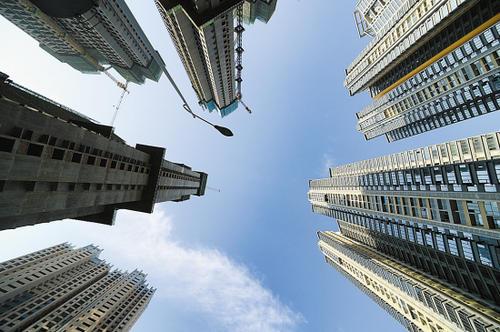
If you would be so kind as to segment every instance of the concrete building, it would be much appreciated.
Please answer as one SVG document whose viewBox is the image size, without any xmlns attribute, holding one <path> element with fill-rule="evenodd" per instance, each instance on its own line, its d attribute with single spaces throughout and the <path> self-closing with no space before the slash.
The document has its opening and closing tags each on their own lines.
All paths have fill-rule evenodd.
<svg viewBox="0 0 500 332">
<path fill-rule="evenodd" d="M 460 293 L 500 312 L 500 185 L 500 132 L 498 132 L 426 147 L 337 167 L 330 169 L 330 178 L 311 180 L 308 196 L 314 212 L 335 218 L 343 236 L 369 247 L 381 254 L 408 266 L 429 278 L 443 283 Z"/>
<path fill-rule="evenodd" d="M 142 145 L 129 146 L 113 132 L 113 128 L 99 124 L 61 105 L 12 82 L 3 74 L 0 79 L 0 230 L 68 218 L 113 225 L 116 210 L 123 209 L 151 213 L 156 203 L 168 201 L 181 201 L 189 199 L 190 195 L 204 196 L 207 179 L 206 173 L 192 171 L 190 167 L 164 160 L 165 148 Z"/>
<path fill-rule="evenodd" d="M 129 331 L 145 309 L 154 294 L 155 290 L 146 284 L 146 274 L 136 270 L 131 273 L 111 270 L 110 266 L 98 257 L 101 250 L 91 245 L 77 250 L 66 244 L 62 244 L 23 256 L 0 264 L 0 330 L 4 332 L 25 331 L 39 332 L 44 331 Z"/>
<path fill-rule="evenodd" d="M 40 47 L 59 60 L 84 73 L 98 73 L 106 70 L 104 66 L 109 65 L 128 81 L 136 83 L 143 83 L 147 78 L 158 82 L 161 75 L 161 65 L 155 59 L 155 51 L 130 10 L 124 0 L 74 0 L 70 1 L 60 0 L 43 1 L 39 0 L 3 0 L 0 9 L 0 14 L 39 42 Z"/>
<path fill-rule="evenodd" d="M 244 51 L 242 44 L 243 22 L 245 5 L 248 10 L 248 20 L 262 19 L 267 21 L 272 14 L 275 3 L 262 0 L 258 0 L 244 5 L 244 0 L 156 0 L 157 6 L 192 84 L 200 104 L 211 112 L 215 110 L 223 117 L 233 112 L 237 109 L 242 96 L 241 86 L 242 80 L 241 73 L 243 68 L 242 63 L 242 55 Z"/>
<path fill-rule="evenodd" d="M 318 232 L 319 247 L 325 257 L 326 262 L 333 267 L 378 304 L 397 320 L 408 330 L 414 332 L 462 331 L 479 332 L 490 332 L 497 331 L 500 325 L 499 312 L 469 297 L 464 296 L 446 284 L 421 274 L 405 264 L 400 263 L 378 252 L 372 248 L 339 233 L 331 232 Z"/>
<path fill-rule="evenodd" d="M 492 112 L 500 110 L 500 58 L 499 54 L 500 26 L 500 2 L 493 0 L 432 0 L 428 1 L 406 0 L 359 0 L 356 6 L 355 17 L 360 35 L 370 35 L 374 38 L 346 70 L 345 85 L 352 95 L 368 89 L 374 102 L 358 113 L 358 130 L 364 134 L 367 140 L 383 135 L 391 142 Z"/>
<path fill-rule="evenodd" d="M 264 23 L 268 23 L 274 13 L 276 8 L 277 0 L 246 0 L 243 5 L 243 22 L 247 24 L 254 24 L 256 20 L 258 20 Z"/>
</svg>

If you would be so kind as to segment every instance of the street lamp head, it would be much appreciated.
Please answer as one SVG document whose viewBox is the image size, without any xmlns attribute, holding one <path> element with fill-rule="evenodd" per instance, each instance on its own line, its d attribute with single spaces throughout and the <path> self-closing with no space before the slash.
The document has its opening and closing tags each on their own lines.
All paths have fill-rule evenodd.
<svg viewBox="0 0 500 332">
<path fill-rule="evenodd" d="M 214 125 L 214 128 L 220 132 L 223 135 L 227 137 L 231 137 L 233 136 L 233 132 L 229 129 L 228 128 L 216 125 Z"/>
</svg>

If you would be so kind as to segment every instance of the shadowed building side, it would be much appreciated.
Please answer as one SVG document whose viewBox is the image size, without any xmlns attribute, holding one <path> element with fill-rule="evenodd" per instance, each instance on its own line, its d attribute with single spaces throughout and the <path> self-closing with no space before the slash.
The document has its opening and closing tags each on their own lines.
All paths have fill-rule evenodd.
<svg viewBox="0 0 500 332">
<path fill-rule="evenodd" d="M 4 74 L 0 88 L 0 230 L 69 218 L 112 225 L 116 210 L 123 209 L 151 213 L 156 203 L 168 201 L 183 201 L 194 195 L 204 195 L 207 178 L 205 173 L 192 171 L 190 167 L 164 160 L 165 148 L 142 145 L 130 146 L 113 133 L 113 128 L 95 123 L 82 115 L 13 83 Z"/>
</svg>

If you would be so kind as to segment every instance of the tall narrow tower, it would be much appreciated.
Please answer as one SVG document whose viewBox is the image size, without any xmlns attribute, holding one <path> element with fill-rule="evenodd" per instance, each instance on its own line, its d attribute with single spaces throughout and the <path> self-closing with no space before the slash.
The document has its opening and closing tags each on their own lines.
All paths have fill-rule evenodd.
<svg viewBox="0 0 500 332">
<path fill-rule="evenodd" d="M 331 169 L 329 178 L 310 181 L 309 199 L 314 212 L 336 219 L 342 236 L 362 245 L 424 277 L 444 285 L 454 293 L 475 301 L 500 313 L 500 210 L 500 132 L 496 132 L 349 164 Z"/>
<path fill-rule="evenodd" d="M 189 199 L 190 195 L 204 196 L 207 179 L 206 173 L 192 171 L 190 167 L 164 160 L 165 148 L 142 145 L 129 146 L 113 132 L 113 128 L 99 124 L 61 105 L 12 82 L 4 74 L 0 77 L 0 230 L 68 218 L 113 225 L 116 210 L 123 209 L 151 213 L 156 203 L 168 201 L 181 201 Z"/>
<path fill-rule="evenodd" d="M 244 4 L 245 0 L 155 0 L 158 8 L 196 93 L 200 104 L 211 112 L 215 110 L 223 117 L 235 111 L 242 96 L 242 55 L 244 51 L 242 46 L 243 22 L 244 18 L 250 22 L 258 18 L 263 21 L 267 22 L 273 13 L 277 0 L 263 0 L 251 1 Z"/>
<path fill-rule="evenodd" d="M 128 82 L 143 83 L 146 78 L 158 81 L 161 75 L 161 64 L 157 63 L 154 49 L 130 10 L 124 0 L 53 0 L 49 1 L 37 0 L 3 0 L 0 9 L 0 14 L 24 31 L 40 43 L 40 47 L 62 62 L 66 63 L 78 70 L 85 73 L 95 73 L 107 70 L 104 66 L 109 65 L 119 72 Z"/>
<path fill-rule="evenodd" d="M 0 330 L 5 332 L 22 331 L 79 331 L 83 332 L 100 331 L 129 331 L 149 303 L 155 291 L 146 284 L 146 274 L 137 270 L 130 273 L 111 270 L 110 266 L 98 258 L 101 250 L 92 245 L 75 250 L 69 244 L 62 244 L 23 256 L 0 264 Z"/>
<path fill-rule="evenodd" d="M 384 134 L 390 142 L 499 110 L 500 106 L 500 57 L 498 41 L 500 37 L 500 2 L 493 0 L 435 0 L 427 1 L 405 0 L 361 0 L 357 2 L 355 16 L 360 35 L 370 35 L 374 38 L 347 69 L 345 83 L 351 95 L 367 89 L 375 101 L 358 114 L 358 128 L 368 140 Z"/>
</svg>

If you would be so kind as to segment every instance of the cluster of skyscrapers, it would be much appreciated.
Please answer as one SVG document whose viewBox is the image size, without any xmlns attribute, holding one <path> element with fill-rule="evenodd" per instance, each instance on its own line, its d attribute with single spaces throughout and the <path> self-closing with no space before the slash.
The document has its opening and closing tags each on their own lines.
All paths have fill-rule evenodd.
<svg viewBox="0 0 500 332">
<path fill-rule="evenodd" d="M 491 332 L 500 330 L 500 132 L 492 132 L 332 168 L 328 178 L 310 181 L 308 197 L 314 212 L 336 219 L 339 232 L 318 231 L 319 247 L 327 263 L 344 275 L 411 331 L 452 331 Z M 185 200 L 205 193 L 207 174 L 165 159 L 165 148 L 143 145 L 129 146 L 109 127 L 13 82 L 8 75 L 0 72 L 0 231 L 68 218 L 113 226 L 117 209 L 151 213 L 156 203 Z M 360 36 L 372 36 L 371 42 L 346 70 L 345 84 L 351 95 L 368 90 L 374 101 L 357 114 L 359 131 L 369 140 L 383 135 L 391 142 L 500 110 L 500 2 L 493 0 L 358 0 L 354 16 Z M 0 264 L 0 331 L 128 331 L 148 304 L 155 290 L 146 284 L 144 272 L 115 272 L 99 257 L 100 250 L 94 246 L 75 249 L 65 243 Z M 128 82 L 140 84 L 147 79 L 158 81 L 166 66 L 123 0 L 4 0 L 0 6 L 0 14 L 34 38 L 46 52 L 83 73 L 105 73 L 117 81 L 109 72 L 111 67 Z M 243 43 L 244 24 L 269 21 L 276 7 L 276 0 L 154 0 L 202 107 L 225 116 L 235 111 L 242 99 Z"/>
<path fill-rule="evenodd" d="M 318 232 L 319 247 L 326 261 L 375 301 L 410 331 L 463 331 L 480 332 L 500 330 L 500 131 L 480 135 L 331 168 L 329 178 L 310 180 L 308 196 L 314 212 L 337 220 L 339 232 Z M 345 84 L 351 95 L 368 89 L 374 102 L 358 113 L 358 129 L 368 140 L 383 135 L 391 142 L 492 112 L 500 109 L 500 2 L 492 0 L 359 0 L 356 5 L 355 20 L 360 36 L 370 35 L 374 38 L 347 69 Z"/>
<path fill-rule="evenodd" d="M 138 144 L 134 147 L 128 145 L 115 132 L 113 127 L 104 125 L 12 81 L 7 74 L 0 72 L 0 231 L 63 219 L 74 219 L 113 226 L 116 211 L 121 209 L 151 213 L 156 203 L 170 201 L 179 202 L 189 199 L 191 195 L 203 196 L 207 183 L 207 174 L 192 170 L 189 166 L 165 160 L 165 148 Z M 100 250 L 92 245 L 76 250 L 66 243 L 0 264 L 0 331 L 128 331 L 148 304 L 155 290 L 146 284 L 144 273 L 137 271 L 130 273 L 111 271 L 110 266 L 98 258 Z M 122 87 L 126 89 L 108 70 L 113 69 L 128 82 L 142 84 L 147 79 L 158 81 L 165 67 L 161 57 L 149 41 L 124 0 L 58 0 L 50 1 L 28 0 L 4 0 L 0 6 L 0 14 L 34 38 L 47 53 L 83 73 L 105 73 Z M 267 23 L 274 11 L 277 0 L 156 0 L 157 5 L 201 103 L 211 111 L 217 109 L 223 117 L 235 110 L 241 97 L 242 45 L 243 22 L 251 24 L 257 19 Z"/>
</svg>

